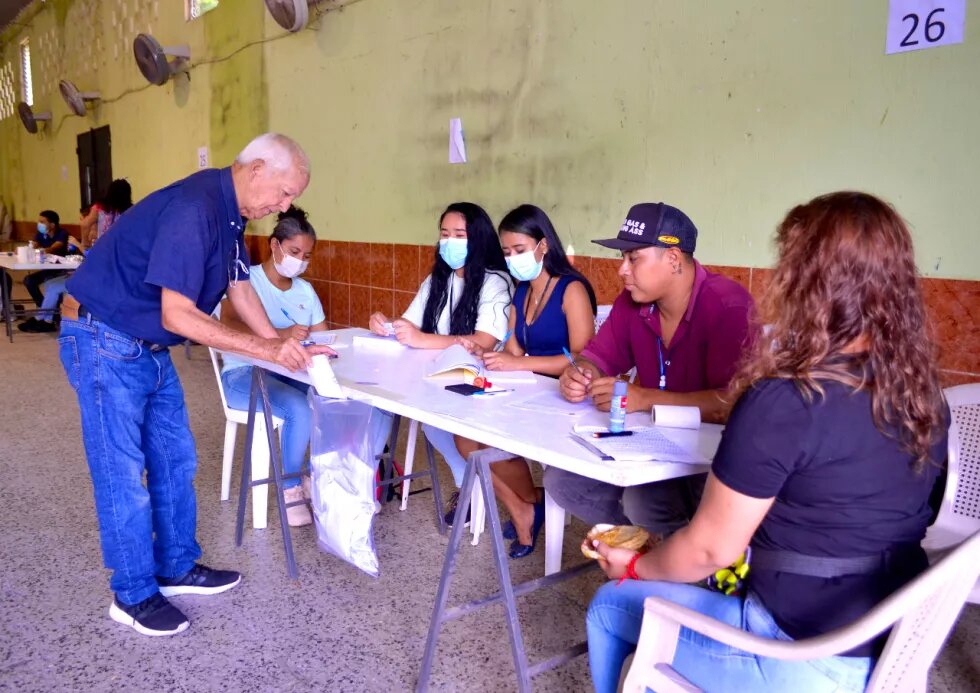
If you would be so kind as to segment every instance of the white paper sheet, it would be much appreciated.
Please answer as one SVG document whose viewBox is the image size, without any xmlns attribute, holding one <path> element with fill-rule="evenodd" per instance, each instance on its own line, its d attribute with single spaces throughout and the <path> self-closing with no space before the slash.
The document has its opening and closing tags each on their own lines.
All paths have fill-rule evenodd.
<svg viewBox="0 0 980 693">
<path fill-rule="evenodd" d="M 387 336 L 382 336 L 372 333 L 360 333 L 354 335 L 352 339 L 352 345 L 356 348 L 378 349 L 391 350 L 399 350 L 407 348 L 400 344 L 393 335 Z"/>
<path fill-rule="evenodd" d="M 516 408 L 534 411 L 563 414 L 571 416 L 582 415 L 595 411 L 590 400 L 579 403 L 571 403 L 564 399 L 558 391 L 548 390 L 543 392 L 539 392 L 531 396 L 508 404 Z"/>
<path fill-rule="evenodd" d="M 449 164 L 467 163 L 467 158 L 463 130 L 460 118 L 451 118 L 450 123 L 449 146 Z"/>
<path fill-rule="evenodd" d="M 643 427 L 631 428 L 632 435 L 603 438 L 593 438 L 592 433 L 609 430 L 605 427 L 589 426 L 574 426 L 573 432 L 591 445 L 618 461 L 646 461 L 644 460 L 697 464 L 708 463 L 705 459 L 698 454 L 687 450 L 670 440 L 654 427 Z"/>
<path fill-rule="evenodd" d="M 311 357 L 312 364 L 307 370 L 316 391 L 320 396 L 335 399 L 347 399 L 347 398 L 337 380 L 327 355 L 321 354 Z"/>
</svg>

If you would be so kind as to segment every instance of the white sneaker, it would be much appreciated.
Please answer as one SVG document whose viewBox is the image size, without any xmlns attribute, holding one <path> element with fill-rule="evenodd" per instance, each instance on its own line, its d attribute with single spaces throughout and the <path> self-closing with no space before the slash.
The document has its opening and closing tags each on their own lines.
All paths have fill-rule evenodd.
<svg viewBox="0 0 980 693">
<path fill-rule="evenodd" d="M 289 526 L 296 527 L 308 525 L 314 521 L 308 505 L 297 505 L 295 506 L 286 508 L 287 521 Z M 305 500 L 302 486 L 295 486 L 290 488 L 284 489 L 283 493 L 286 504 Z"/>
</svg>

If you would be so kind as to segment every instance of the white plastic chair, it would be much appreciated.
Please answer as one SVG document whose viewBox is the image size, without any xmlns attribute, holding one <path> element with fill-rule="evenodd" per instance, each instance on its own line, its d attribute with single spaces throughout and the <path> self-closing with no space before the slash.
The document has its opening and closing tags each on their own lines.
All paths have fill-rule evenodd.
<svg viewBox="0 0 980 693">
<path fill-rule="evenodd" d="M 926 693 L 928 689 L 928 670 L 956 621 L 968 593 L 980 573 L 980 535 L 979 531 L 962 543 L 938 563 L 852 624 L 829 633 L 799 641 L 770 640 L 744 631 L 687 608 L 657 597 L 647 598 L 637 650 L 623 688 L 626 693 L 641 692 L 648 688 L 664 693 L 692 693 L 700 690 L 672 668 L 680 627 L 685 627 L 717 641 L 759 656 L 798 661 L 835 656 L 864 643 L 891 627 L 885 647 L 873 670 L 866 691 L 870 693 Z"/>
<path fill-rule="evenodd" d="M 608 317 L 612 309 L 611 303 L 597 306 L 594 324 L 595 332 L 597 333 L 602 325 Z"/>
<path fill-rule="evenodd" d="M 417 441 L 419 423 L 414 419 L 410 421 L 406 446 L 406 456 L 404 462 L 403 474 L 407 476 L 412 474 Z M 400 511 L 406 510 L 410 491 L 411 479 L 407 479 L 402 482 Z"/>
<path fill-rule="evenodd" d="M 217 350 L 208 347 L 226 420 L 221 483 L 221 501 L 229 499 L 232 464 L 239 425 L 247 425 L 248 411 L 233 409 L 228 406 L 222 383 Z M 258 414 L 255 419 L 255 424 L 252 449 L 252 480 L 268 479 L 270 471 L 270 452 L 267 442 L 264 417 Z M 253 529 L 264 529 L 267 525 L 268 485 L 262 485 L 252 488 Z M 274 429 L 281 435 L 283 421 L 280 417 L 272 416 Z"/>
<path fill-rule="evenodd" d="M 929 529 L 922 545 L 932 562 L 939 559 L 953 546 L 980 529 L 980 383 L 947 388 L 944 392 L 951 411 L 951 422 L 948 439 L 948 470 L 944 496 L 937 519 Z M 967 600 L 973 603 L 980 603 L 980 581 L 974 587 Z"/>
</svg>

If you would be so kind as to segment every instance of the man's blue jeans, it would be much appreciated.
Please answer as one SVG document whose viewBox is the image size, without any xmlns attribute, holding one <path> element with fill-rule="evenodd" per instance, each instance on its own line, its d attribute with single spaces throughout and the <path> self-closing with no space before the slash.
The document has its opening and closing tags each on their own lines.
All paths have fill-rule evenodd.
<svg viewBox="0 0 980 693">
<path fill-rule="evenodd" d="M 779 627 L 763 604 L 750 592 L 746 598 L 729 596 L 693 585 L 656 581 L 627 581 L 620 584 L 610 582 L 601 587 L 593 599 L 586 618 L 590 667 L 596 693 L 612 693 L 616 691 L 624 659 L 636 649 L 643 616 L 643 603 L 648 596 L 658 596 L 754 634 L 770 639 L 791 640 Z M 860 657 L 832 657 L 808 661 L 787 661 L 755 656 L 728 646 L 683 627 L 680 631 L 672 668 L 704 691 L 797 691 L 804 693 L 858 692 L 865 690 L 873 660 Z"/>
<path fill-rule="evenodd" d="M 197 462 L 194 440 L 190 429 L 182 387 L 167 350 L 152 352 L 138 340 L 87 317 L 80 321 L 63 319 L 59 341 L 61 361 L 78 398 L 83 439 L 93 485 L 104 563 L 112 572 L 110 586 L 123 604 L 136 604 L 158 592 L 155 576 L 174 578 L 187 574 L 202 553 L 196 539 L 196 501 L 193 483 Z"/>
</svg>

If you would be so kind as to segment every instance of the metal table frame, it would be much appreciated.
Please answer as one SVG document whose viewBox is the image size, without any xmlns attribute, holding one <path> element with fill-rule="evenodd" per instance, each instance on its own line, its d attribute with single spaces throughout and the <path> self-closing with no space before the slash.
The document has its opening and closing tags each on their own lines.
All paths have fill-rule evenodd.
<svg viewBox="0 0 980 693">
<path fill-rule="evenodd" d="M 465 517 L 470 505 L 471 493 L 477 478 L 481 480 L 482 494 L 490 526 L 489 530 L 500 592 L 447 609 L 448 595 L 452 580 L 452 574 L 464 530 L 464 522 L 456 522 L 453 526 L 444 562 L 424 652 L 416 691 L 427 691 L 434 657 L 442 624 L 495 604 L 503 604 L 505 612 L 518 689 L 523 693 L 531 690 L 531 678 L 539 673 L 553 669 L 586 652 L 588 643 L 581 642 L 549 658 L 531 665 L 528 660 L 516 606 L 516 598 L 556 584 L 595 568 L 598 564 L 592 561 L 556 573 L 515 585 L 512 582 L 493 485 L 490 464 L 504 460 L 513 459 L 514 455 L 497 449 L 489 448 L 476 451 L 470 455 L 464 476 L 456 518 Z"/>
<path fill-rule="evenodd" d="M 292 579 L 299 578 L 286 513 L 286 508 L 305 504 L 313 508 L 308 499 L 286 503 L 282 486 L 284 480 L 302 477 L 302 472 L 284 474 L 281 465 L 281 452 L 273 425 L 270 402 L 266 382 L 266 372 L 262 367 L 254 366 L 252 373 L 245 445 L 236 521 L 235 540 L 236 547 L 241 547 L 243 540 L 248 491 L 257 486 L 274 484 L 288 575 Z M 404 481 L 424 477 L 430 478 L 434 495 L 435 512 L 439 533 L 445 535 L 447 530 L 442 511 L 441 495 L 432 446 L 425 440 L 429 466 L 427 470 L 410 474 L 396 474 L 393 461 L 401 417 L 395 414 L 388 440 L 388 450 L 378 456 L 383 471 L 377 486 L 390 488 Z M 259 397 L 263 404 L 262 414 L 270 451 L 270 477 L 258 480 L 252 479 L 252 466 L 251 453 L 255 432 L 255 421 Z"/>
</svg>

